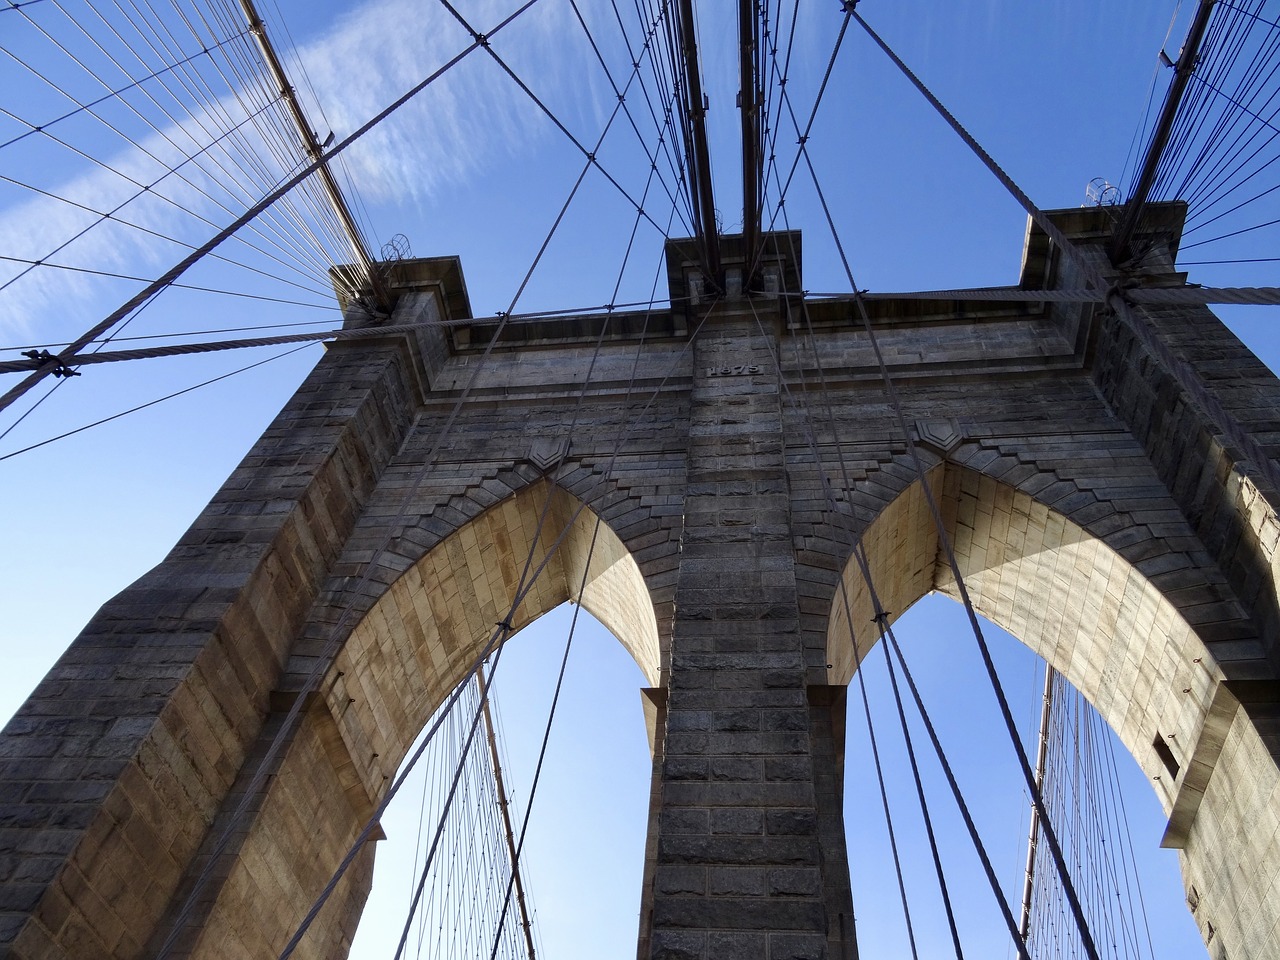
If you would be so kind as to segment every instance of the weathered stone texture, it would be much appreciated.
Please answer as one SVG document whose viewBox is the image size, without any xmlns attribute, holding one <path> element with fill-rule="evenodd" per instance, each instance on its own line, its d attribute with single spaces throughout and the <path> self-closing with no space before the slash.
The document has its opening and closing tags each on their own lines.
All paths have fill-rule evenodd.
<svg viewBox="0 0 1280 960">
<path fill-rule="evenodd" d="M 143 957 L 171 939 L 175 957 L 273 957 L 366 824 L 419 729 L 496 637 L 577 596 L 625 645 L 645 673 L 654 762 L 640 936 L 642 958 L 846 958 L 854 927 L 842 820 L 844 686 L 872 645 L 876 606 L 895 617 L 930 590 L 959 596 L 958 571 L 977 610 L 1014 632 L 1090 697 L 1150 776 L 1171 818 L 1165 843 L 1180 847 L 1191 903 L 1211 949 L 1250 959 L 1280 953 L 1280 726 L 1277 492 L 1195 398 L 1197 375 L 1263 452 L 1280 444 L 1280 387 L 1204 309 L 1133 310 L 1189 369 L 1164 370 L 1116 313 L 1082 304 L 873 300 L 868 318 L 902 401 L 898 411 L 884 390 L 871 339 L 851 305 L 753 296 L 682 310 L 511 323 L 484 357 L 493 323 L 470 323 L 456 260 L 399 264 L 397 322 L 445 320 L 410 337 L 336 344 L 164 563 L 103 608 L 0 738 L 0 942 L 18 957 Z M 366 894 L 375 843 L 365 843 L 301 955 L 343 957 Z M 1028 235 L 1023 287 L 1081 284 L 1035 229 Z M 1096 211 L 1064 211 L 1057 216 L 1103 270 Z M 263 790 L 250 787 L 280 737 Z M 859 544 L 876 597 L 852 555 Z"/>
</svg>

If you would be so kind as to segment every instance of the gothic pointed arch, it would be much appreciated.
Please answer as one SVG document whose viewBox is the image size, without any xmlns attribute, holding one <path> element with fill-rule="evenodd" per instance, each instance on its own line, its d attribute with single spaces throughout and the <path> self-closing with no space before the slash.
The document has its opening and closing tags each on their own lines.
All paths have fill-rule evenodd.
<svg viewBox="0 0 1280 960">
<path fill-rule="evenodd" d="M 1280 827 L 1273 797 L 1280 794 L 1280 771 L 1258 724 L 1240 704 L 1241 690 L 1214 656 L 1215 638 L 1230 634 L 1243 644 L 1255 633 L 1249 617 L 1190 530 L 1173 530 L 1178 521 L 1165 517 L 1162 547 L 1135 554 L 1147 558 L 1133 563 L 1121 550 L 1026 490 L 955 462 L 941 461 L 926 474 L 975 611 L 1014 635 L 1068 679 L 1100 712 L 1150 779 L 1169 819 L 1164 845 L 1179 847 L 1189 899 L 1206 941 L 1256 943 L 1257 931 L 1276 927 L 1278 908 L 1267 892 L 1276 880 L 1276 865 L 1256 838 L 1275 836 Z M 927 593 L 938 592 L 958 601 L 961 595 L 919 479 L 903 486 L 859 536 L 882 608 L 895 619 Z M 875 644 L 873 600 L 858 564 L 850 556 L 833 591 L 826 641 L 830 681 L 845 684 Z M 1205 630 L 1205 592 L 1214 597 L 1214 619 Z M 1128 526 L 1130 544 L 1141 530 Z M 1242 781 L 1255 786 L 1242 794 Z"/>
<path fill-rule="evenodd" d="M 371 590 L 350 624 L 273 775 L 233 860 L 198 914 L 190 919 L 190 957 L 259 956 L 278 953 L 378 806 L 420 731 L 495 639 L 516 632 L 568 600 L 579 600 L 623 645 L 652 684 L 661 672 L 658 627 L 650 591 L 633 556 L 607 522 L 566 489 L 543 476 L 465 521 L 415 557 L 394 579 Z M 369 888 L 374 845 L 367 843 L 312 934 L 302 941 L 297 955 L 321 957 L 352 936 Z M 342 624 L 341 605 L 350 601 L 351 585 L 337 577 L 314 610 L 306 633 L 320 633 L 324 624 Z M 315 649 L 305 647 L 286 668 L 284 687 L 296 686 L 314 663 Z M 266 893 L 278 907 L 249 926 L 240 919 L 254 912 Z M 259 743 L 262 751 L 278 727 L 269 722 Z M 390 553 L 402 559 L 409 549 L 403 543 Z M 305 839 L 307 857 L 296 855 Z"/>
</svg>

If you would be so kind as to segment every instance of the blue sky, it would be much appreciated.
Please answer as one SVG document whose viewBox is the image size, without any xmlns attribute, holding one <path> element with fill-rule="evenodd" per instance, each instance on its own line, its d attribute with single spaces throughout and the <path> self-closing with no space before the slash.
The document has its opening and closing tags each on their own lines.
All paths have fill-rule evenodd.
<svg viewBox="0 0 1280 960">
<path fill-rule="evenodd" d="M 10 713 L 101 602 L 160 560 L 320 354 L 312 347 L 131 416 L 0 462 L 0 488 L 10 509 L 0 561 L 0 595 L 8 617 L 0 713 Z M 516 293 L 582 164 L 581 154 L 480 54 L 431 88 L 346 157 L 377 247 L 396 233 L 406 233 L 417 256 L 460 254 L 475 312 L 597 306 L 612 301 L 636 212 L 614 187 L 592 171 L 522 295 Z M 1122 181 L 1175 4 L 991 0 L 967 4 L 864 0 L 859 8 L 1042 208 L 1079 205 L 1091 177 Z M 881 291 L 1013 283 L 1016 279 L 1026 216 L 856 28 L 851 28 L 808 143 L 860 287 Z M 575 707 L 559 725 L 552 755 L 565 790 L 540 800 L 549 839 L 600 821 L 601 838 L 571 845 L 602 856 L 596 867 L 564 862 L 562 840 L 538 839 L 531 866 L 546 940 L 585 948 L 581 956 L 627 952 L 634 936 L 648 771 L 635 670 L 609 638 L 588 635 L 571 667 Z M 346 5 L 281 0 L 262 9 L 270 29 L 287 24 L 315 92 L 299 81 L 318 132 L 342 136 L 466 42 L 464 33 L 438 9 L 396 0 Z M 593 144 L 613 105 L 612 95 L 565 0 L 544 0 L 494 44 L 584 143 Z M 0 455 L 277 353 L 267 352 L 99 366 L 59 388 L 0 443 Z M 26 346 L 68 338 L 115 306 L 137 285 L 39 270 L 0 294 L 0 343 Z M 706 61 L 719 221 L 728 233 L 739 227 L 733 5 L 702 3 L 698 23 Z M 337 311 L 170 290 L 130 325 L 136 334 L 306 321 L 337 324 Z M 0 185 L 0 253 L 36 259 L 77 226 L 83 216 L 6 182 Z M 119 179 L 32 139 L 0 153 L 0 172 L 68 196 L 99 198 L 121 194 Z M 148 277 L 178 258 L 179 248 L 108 227 L 68 250 L 68 261 Z M 841 18 L 837 3 L 805 5 L 789 88 L 798 112 L 808 111 Z M 799 176 L 787 207 L 791 225 L 805 230 L 805 282 L 810 291 L 845 291 L 848 286 L 806 180 Z M 1009 825 L 1003 859 L 1016 886 L 1025 826 L 1018 788 L 979 773 L 978 792 L 990 798 L 992 821 Z M 325 295 L 210 263 L 192 272 L 192 282 L 323 304 Z M 622 276 L 618 301 L 648 299 L 661 252 L 660 233 L 644 224 Z M 647 171 L 636 139 L 619 119 L 598 154 L 636 198 Z M 856 892 L 862 929 L 895 957 L 904 951 L 895 921 L 876 907 L 883 861 Z M 57 98 L 7 61 L 0 66 L 7 107 L 27 117 L 57 113 Z M 1276 368 L 1273 308 L 1223 313 L 1242 338 Z M 144 178 L 154 164 L 93 129 L 82 131 L 102 156 Z M 160 231 L 200 240 L 209 232 L 156 202 L 137 215 Z M 1191 276 L 1208 283 L 1271 284 L 1264 264 Z M 546 664 L 562 624 L 512 646 L 532 650 L 522 675 Z M 506 0 L 487 0 L 464 7 L 483 30 L 512 6 Z M 1033 667 L 1013 655 L 1011 668 L 1026 705 L 1039 695 Z M 1188 918 L 1159 925 L 1185 935 L 1163 957 L 1198 955 Z M 532 690 L 503 692 L 506 715 L 538 709 Z M 617 53 L 603 5 L 584 5 L 606 48 Z M 919 615 L 917 645 L 946 628 L 934 608 Z M 1175 881 L 1166 898 L 1172 916 L 1186 918 Z M 586 784 L 616 788 L 577 808 Z M 796 136 L 784 129 L 778 153 L 786 165 Z M 1148 789 L 1148 838 L 1161 832 Z M 559 885 L 574 876 L 592 878 L 585 891 Z M 1186 21 L 1185 10 L 1167 49 L 1174 56 Z M 981 734 L 960 729 L 956 741 L 981 741 Z M 148 134 L 157 155 L 164 156 L 163 136 Z M 882 845 L 872 827 L 861 848 Z M 616 711 L 608 725 L 583 718 Z M 1253 236 L 1247 249 L 1265 249 L 1266 236 Z M 851 786 L 851 804 L 873 802 Z M 661 202 L 644 206 L 665 223 Z"/>
</svg>

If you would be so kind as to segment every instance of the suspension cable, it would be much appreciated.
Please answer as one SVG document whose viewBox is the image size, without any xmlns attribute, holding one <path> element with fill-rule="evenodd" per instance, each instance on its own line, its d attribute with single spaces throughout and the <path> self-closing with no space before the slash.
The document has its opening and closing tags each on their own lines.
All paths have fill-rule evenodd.
<svg viewBox="0 0 1280 960">
<path fill-rule="evenodd" d="M 83 346 L 117 323 L 153 295 L 166 287 L 207 254 L 300 183 L 323 163 L 341 153 L 424 89 L 483 45 L 479 40 L 474 40 L 461 51 L 324 153 L 287 179 L 146 287 L 84 333 L 57 357 L 64 365 L 73 359 Z M 0 397 L 0 410 L 4 409 L 49 373 L 37 370 Z M 487 39 L 503 29 L 536 4 L 539 0 L 527 0 L 485 35 Z"/>
</svg>

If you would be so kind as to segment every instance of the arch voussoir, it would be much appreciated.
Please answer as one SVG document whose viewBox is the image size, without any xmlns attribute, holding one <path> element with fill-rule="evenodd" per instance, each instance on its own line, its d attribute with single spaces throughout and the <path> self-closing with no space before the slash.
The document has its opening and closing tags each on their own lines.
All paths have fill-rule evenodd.
<svg viewBox="0 0 1280 960">
<path fill-rule="evenodd" d="M 1250 696 L 1249 676 L 1266 661 L 1257 623 L 1146 465 L 1120 440 L 1109 445 L 1096 435 L 1086 441 L 984 442 L 992 457 L 961 450 L 963 465 L 950 459 L 929 474 L 951 548 L 975 610 L 1015 635 L 1058 670 L 1098 709 L 1146 772 L 1170 819 L 1164 842 L 1180 849 L 1188 894 L 1206 938 L 1225 933 L 1234 943 L 1257 943 L 1258 930 L 1275 928 L 1278 917 L 1267 893 L 1280 878 L 1280 863 L 1267 853 L 1280 839 L 1275 802 L 1280 795 L 1274 739 L 1241 698 Z M 918 481 L 910 484 L 859 534 L 883 608 L 894 618 L 931 590 L 960 600 L 959 588 Z M 832 683 L 845 683 L 876 640 L 865 627 L 874 613 L 864 578 L 850 558 L 830 601 L 827 655 Z M 973 467 L 1000 467 L 1000 479 Z M 857 649 L 849 640 L 850 622 L 857 636 Z"/>
</svg>

